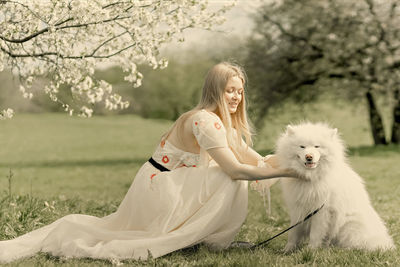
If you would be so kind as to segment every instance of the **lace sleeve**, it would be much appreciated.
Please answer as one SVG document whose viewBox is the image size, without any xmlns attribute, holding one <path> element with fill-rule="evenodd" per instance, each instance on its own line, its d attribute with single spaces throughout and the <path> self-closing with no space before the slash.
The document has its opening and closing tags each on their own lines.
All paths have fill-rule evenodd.
<svg viewBox="0 0 400 267">
<path fill-rule="evenodd" d="M 222 147 L 228 147 L 226 135 L 226 131 L 224 127 L 222 122 L 217 115 L 214 115 L 204 110 L 202 110 L 193 115 L 193 120 L 192 125 L 193 133 L 200 147 L 206 150 L 213 148 Z"/>
</svg>

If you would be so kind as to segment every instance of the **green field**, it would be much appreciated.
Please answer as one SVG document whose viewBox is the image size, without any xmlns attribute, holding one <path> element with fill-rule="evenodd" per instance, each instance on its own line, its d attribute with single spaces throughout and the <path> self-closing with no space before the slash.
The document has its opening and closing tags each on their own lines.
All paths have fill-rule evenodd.
<svg viewBox="0 0 400 267">
<path fill-rule="evenodd" d="M 133 179 L 138 168 L 148 159 L 158 142 L 162 133 L 172 124 L 168 121 L 145 120 L 136 116 L 130 115 L 96 117 L 89 119 L 70 117 L 64 114 L 18 114 L 11 120 L 0 122 L 0 239 L 8 239 L 47 224 L 64 215 L 71 213 L 82 213 L 100 216 L 106 215 L 114 211 L 124 196 Z M 283 235 L 272 242 L 266 247 L 253 252 L 241 249 L 233 249 L 220 252 L 211 251 L 202 245 L 197 252 L 179 251 L 158 259 L 152 259 L 146 262 L 124 261 L 126 265 L 179 265 L 210 266 L 214 265 L 229 266 L 278 266 L 307 265 L 324 266 L 328 265 L 373 266 L 400 266 L 400 249 L 390 252 L 368 252 L 357 250 L 323 249 L 312 251 L 306 247 L 290 255 L 284 255 L 282 251 L 288 235 Z M 397 246 L 400 247 L 400 201 L 398 197 L 400 193 L 400 156 L 399 147 L 392 146 L 375 148 L 370 147 L 371 139 L 369 135 L 367 121 L 359 116 L 348 115 L 349 111 L 341 111 L 330 117 L 331 112 L 326 112 L 324 116 L 309 116 L 313 120 L 323 120 L 332 122 L 342 132 L 344 140 L 350 145 L 350 162 L 356 171 L 364 177 L 373 205 L 386 222 Z M 257 193 L 250 191 L 248 216 L 237 239 L 255 242 L 265 239 L 289 226 L 289 220 L 280 196 L 279 186 L 275 186 L 272 191 L 272 215 L 267 217 L 263 205 L 263 200 Z M 15 262 L 9 265 L 34 265 L 49 266 L 61 264 L 68 266 L 89 266 L 110 265 L 108 261 L 88 259 L 74 260 L 64 260 L 44 254 L 40 254 L 31 258 Z M 282 130 L 287 121 L 298 120 L 302 117 L 288 118 L 287 115 L 272 120 L 257 136 L 256 149 L 262 153 L 267 153 L 273 146 L 275 138 Z M 13 175 L 10 185 L 9 178 L 10 169 Z"/>
</svg>

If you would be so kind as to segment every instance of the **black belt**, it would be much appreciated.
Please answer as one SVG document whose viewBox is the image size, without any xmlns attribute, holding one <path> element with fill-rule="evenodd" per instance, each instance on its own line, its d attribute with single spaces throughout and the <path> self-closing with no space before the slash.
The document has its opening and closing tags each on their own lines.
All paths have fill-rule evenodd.
<svg viewBox="0 0 400 267">
<path fill-rule="evenodd" d="M 169 171 L 171 171 L 162 165 L 158 163 L 151 157 L 150 158 L 148 161 L 150 163 L 156 168 L 162 172 Z"/>
</svg>

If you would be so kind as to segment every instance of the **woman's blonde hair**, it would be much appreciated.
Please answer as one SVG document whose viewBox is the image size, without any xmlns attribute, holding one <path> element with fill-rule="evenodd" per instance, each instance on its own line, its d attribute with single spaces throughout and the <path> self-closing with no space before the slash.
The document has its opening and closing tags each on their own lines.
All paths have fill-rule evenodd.
<svg viewBox="0 0 400 267">
<path fill-rule="evenodd" d="M 215 112 L 219 116 L 227 131 L 227 136 L 228 144 L 239 158 L 240 153 L 236 150 L 241 146 L 242 138 L 243 136 L 247 145 L 252 145 L 252 130 L 247 116 L 246 105 L 245 84 L 246 86 L 246 75 L 243 69 L 239 66 L 235 64 L 227 62 L 221 62 L 210 69 L 206 76 L 202 91 L 202 95 L 199 104 L 193 109 L 181 115 L 172 127 L 164 136 L 168 136 L 172 129 L 176 127 L 179 135 L 182 130 L 183 122 L 198 110 L 204 109 Z M 225 88 L 230 78 L 237 77 L 242 80 L 243 88 L 242 100 L 240 102 L 235 113 L 231 114 L 225 101 L 224 96 Z"/>
</svg>

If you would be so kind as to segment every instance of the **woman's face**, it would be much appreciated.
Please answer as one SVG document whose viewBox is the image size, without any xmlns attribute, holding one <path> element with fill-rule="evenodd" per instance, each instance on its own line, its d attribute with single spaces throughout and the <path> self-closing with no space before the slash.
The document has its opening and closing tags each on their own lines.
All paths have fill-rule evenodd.
<svg viewBox="0 0 400 267">
<path fill-rule="evenodd" d="M 225 88 L 224 94 L 224 98 L 228 107 L 229 112 L 232 114 L 236 112 L 238 106 L 242 99 L 244 90 L 242 80 L 237 76 L 232 76 L 228 81 Z"/>
</svg>

